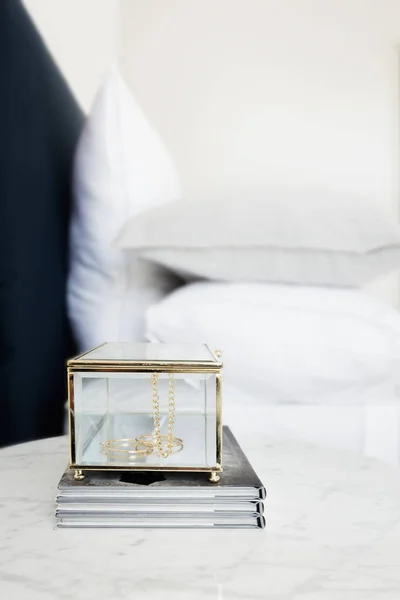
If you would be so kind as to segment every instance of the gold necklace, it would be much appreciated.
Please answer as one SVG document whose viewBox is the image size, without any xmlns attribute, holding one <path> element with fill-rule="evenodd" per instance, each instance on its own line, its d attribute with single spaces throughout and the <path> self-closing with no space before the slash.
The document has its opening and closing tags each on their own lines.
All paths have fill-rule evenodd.
<svg viewBox="0 0 400 600">
<path fill-rule="evenodd" d="M 132 439 L 128 438 L 111 440 L 102 443 L 102 449 L 104 453 L 115 456 L 119 453 L 124 453 L 131 459 L 138 457 L 142 457 L 151 454 L 156 448 L 163 459 L 167 458 L 173 453 L 181 451 L 184 445 L 182 439 L 174 436 L 175 428 L 175 379 L 174 374 L 169 373 L 168 396 L 168 426 L 167 435 L 161 435 L 160 401 L 159 396 L 159 373 L 153 373 L 151 379 L 154 429 L 154 433 L 150 435 L 142 435 Z"/>
<path fill-rule="evenodd" d="M 159 373 L 152 373 L 152 399 L 153 407 L 154 429 L 154 434 L 157 450 L 163 458 L 167 458 L 172 453 L 174 446 L 175 412 L 175 381 L 174 374 L 170 373 L 169 375 L 168 396 L 168 429 L 167 436 L 161 436 L 160 410 L 159 389 L 158 383 L 159 377 Z M 167 438 L 166 445 L 165 447 L 162 440 Z"/>
</svg>

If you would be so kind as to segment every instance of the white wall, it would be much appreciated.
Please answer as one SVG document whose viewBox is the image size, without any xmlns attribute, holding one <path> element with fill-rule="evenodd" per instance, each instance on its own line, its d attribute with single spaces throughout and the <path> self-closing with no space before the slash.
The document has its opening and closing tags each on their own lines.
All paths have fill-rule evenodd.
<svg viewBox="0 0 400 600">
<path fill-rule="evenodd" d="M 396 116 L 394 108 L 398 98 L 398 58 L 397 43 L 400 39 L 400 2 L 396 0 L 225 0 L 145 0 L 121 0 L 122 66 L 130 85 L 169 143 L 181 168 L 189 192 L 209 188 L 281 184 L 306 187 L 333 188 L 376 196 L 392 206 L 397 193 Z"/>
<path fill-rule="evenodd" d="M 118 0 L 23 0 L 25 4 L 48 46 L 63 72 L 79 102 L 85 111 L 89 110 L 98 86 L 105 71 L 115 62 L 117 55 L 118 31 Z"/>
</svg>

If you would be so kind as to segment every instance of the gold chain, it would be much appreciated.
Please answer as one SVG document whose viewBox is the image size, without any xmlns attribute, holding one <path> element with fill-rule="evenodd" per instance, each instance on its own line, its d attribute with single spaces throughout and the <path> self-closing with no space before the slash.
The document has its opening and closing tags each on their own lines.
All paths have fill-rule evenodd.
<svg viewBox="0 0 400 600">
<path fill-rule="evenodd" d="M 174 440 L 175 416 L 175 379 L 173 373 L 169 373 L 168 399 L 168 431 L 166 447 L 165 449 L 162 441 L 160 415 L 160 406 L 158 382 L 159 377 L 159 373 L 152 373 L 152 396 L 153 406 L 154 428 L 156 444 L 158 451 L 163 458 L 167 458 L 172 453 Z"/>
</svg>

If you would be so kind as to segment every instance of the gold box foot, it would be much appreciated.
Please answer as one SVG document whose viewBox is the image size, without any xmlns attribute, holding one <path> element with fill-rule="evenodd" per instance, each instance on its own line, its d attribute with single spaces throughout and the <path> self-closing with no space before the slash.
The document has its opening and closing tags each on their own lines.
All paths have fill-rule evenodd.
<svg viewBox="0 0 400 600">
<path fill-rule="evenodd" d="M 75 470 L 74 477 L 75 480 L 80 481 L 84 479 L 85 477 L 85 476 L 82 470 Z"/>
<path fill-rule="evenodd" d="M 220 479 L 220 477 L 218 473 L 213 471 L 214 472 L 211 472 L 209 479 L 210 482 L 217 483 Z"/>
</svg>

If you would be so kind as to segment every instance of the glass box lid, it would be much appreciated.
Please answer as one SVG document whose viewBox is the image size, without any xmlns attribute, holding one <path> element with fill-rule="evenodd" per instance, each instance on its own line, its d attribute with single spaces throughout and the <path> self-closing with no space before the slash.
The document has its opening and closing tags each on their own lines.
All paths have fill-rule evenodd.
<svg viewBox="0 0 400 600">
<path fill-rule="evenodd" d="M 223 366 L 218 356 L 212 352 L 206 344 L 176 344 L 154 343 L 108 342 L 97 347 L 68 361 L 68 368 L 80 370 L 103 369 L 112 368 L 116 370 L 162 370 L 169 371 L 177 369 L 183 371 L 187 368 L 209 371 L 219 371 Z"/>
</svg>

